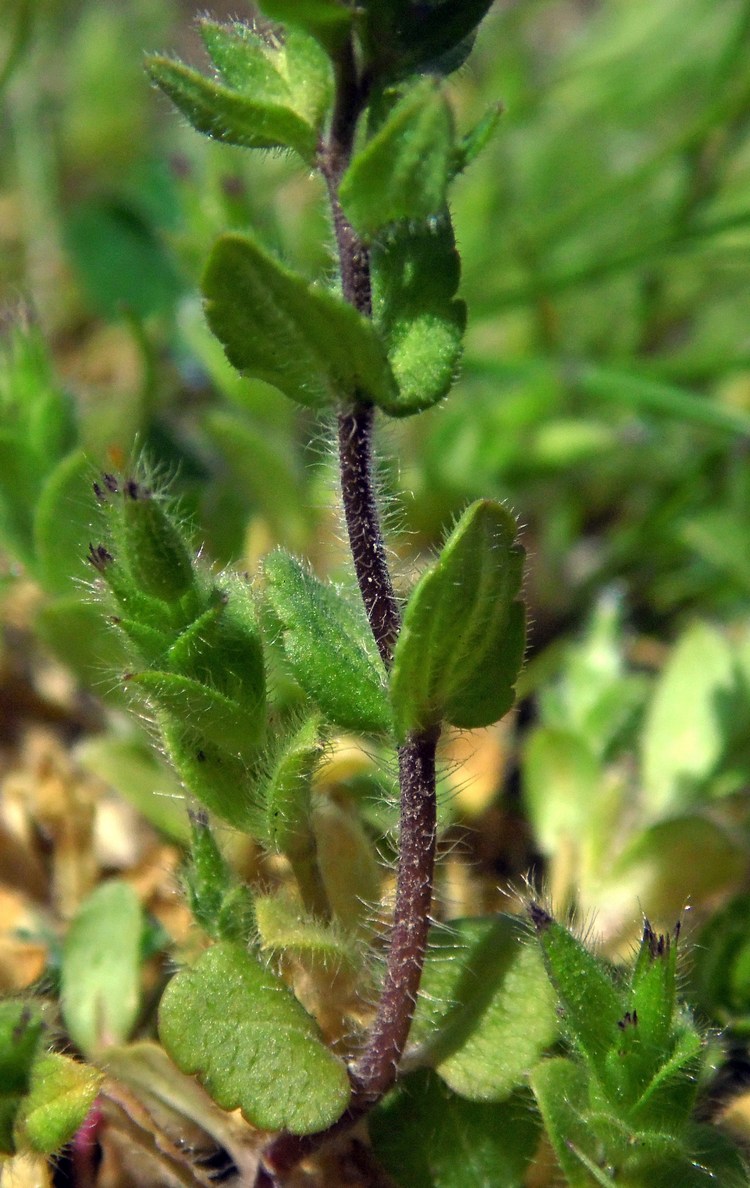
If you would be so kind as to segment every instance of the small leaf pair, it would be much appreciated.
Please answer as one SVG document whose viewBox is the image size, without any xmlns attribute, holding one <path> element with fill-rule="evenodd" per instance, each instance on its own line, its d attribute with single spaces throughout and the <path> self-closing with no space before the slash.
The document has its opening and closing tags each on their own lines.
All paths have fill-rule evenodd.
<svg viewBox="0 0 750 1188">
<path fill-rule="evenodd" d="M 495 722 L 511 708 L 525 645 L 525 615 L 518 598 L 522 576 L 523 552 L 516 543 L 516 522 L 501 504 L 481 500 L 468 509 L 447 542 L 436 564 L 423 575 L 409 598 L 394 655 L 389 691 L 381 661 L 366 644 L 366 624 L 342 596 L 316 579 L 288 554 L 278 551 L 265 562 L 267 596 L 283 633 L 286 656 L 298 681 L 327 718 L 341 728 L 381 734 L 393 728 L 400 743 L 411 733 L 447 722 L 459 728 L 481 727 Z"/>
<path fill-rule="evenodd" d="M 146 65 L 153 81 L 167 94 L 197 130 L 226 143 L 252 148 L 292 148 L 310 165 L 314 159 L 320 127 L 330 101 L 331 75 L 328 60 L 314 39 L 298 29 L 290 29 L 283 44 L 262 37 L 240 22 L 225 26 L 204 19 L 200 27 L 204 43 L 222 81 L 213 81 L 178 61 L 155 55 L 148 57 Z"/>
</svg>

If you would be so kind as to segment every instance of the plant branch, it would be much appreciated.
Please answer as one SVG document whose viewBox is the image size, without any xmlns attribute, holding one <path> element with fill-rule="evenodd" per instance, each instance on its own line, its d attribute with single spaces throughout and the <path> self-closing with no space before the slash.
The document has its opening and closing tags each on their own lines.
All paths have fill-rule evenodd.
<svg viewBox="0 0 750 1188">
<path fill-rule="evenodd" d="M 363 1053 L 351 1071 L 353 1094 L 349 1109 L 330 1129 L 311 1136 L 280 1135 L 264 1150 L 256 1187 L 275 1183 L 305 1157 L 361 1119 L 393 1085 L 412 1022 L 427 947 L 433 880 L 436 837 L 435 765 L 439 728 L 413 734 L 398 751 L 400 796 L 399 850 L 396 896 L 385 977 L 374 1021 Z M 375 491 L 372 455 L 374 409 L 371 402 L 354 392 L 350 405 L 338 414 L 338 438 L 342 497 L 353 563 L 371 630 L 386 669 L 390 668 L 402 620 L 387 563 Z M 336 101 L 328 140 L 319 148 L 318 164 L 327 186 L 336 239 L 343 295 L 362 316 L 372 316 L 369 252 L 342 210 L 338 194 L 339 183 L 351 158 L 356 124 L 367 100 L 368 84 L 358 76 L 351 42 L 336 63 Z"/>
</svg>

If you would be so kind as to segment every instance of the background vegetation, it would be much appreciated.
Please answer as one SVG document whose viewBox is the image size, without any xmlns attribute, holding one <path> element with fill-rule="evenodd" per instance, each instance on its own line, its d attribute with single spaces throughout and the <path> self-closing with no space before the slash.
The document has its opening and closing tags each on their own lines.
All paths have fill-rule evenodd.
<svg viewBox="0 0 750 1188">
<path fill-rule="evenodd" d="M 664 931 L 684 912 L 691 954 L 682 989 L 703 1022 L 721 1029 L 709 1106 L 743 1143 L 750 1140 L 746 1042 L 750 1029 L 750 549 L 750 4 L 741 0 L 498 0 L 453 90 L 460 119 L 467 125 L 496 97 L 505 107 L 500 133 L 455 188 L 454 209 L 471 326 L 462 379 L 448 401 L 413 421 L 388 426 L 382 482 L 393 509 L 391 541 L 404 584 L 469 500 L 485 495 L 508 501 L 523 523 L 532 636 L 520 710 L 497 728 L 453 738 L 444 753 L 439 891 L 444 919 L 514 909 L 523 876 L 545 886 L 558 912 L 574 908 L 594 926 L 607 957 L 627 956 L 640 930 L 641 909 Z M 95 465 L 119 465 L 143 447 L 172 482 L 210 558 L 252 570 L 275 542 L 312 558 L 319 573 L 342 577 L 339 525 L 329 509 L 335 474 L 315 421 L 260 383 L 237 379 L 204 325 L 196 292 L 207 247 L 219 232 L 252 224 L 312 275 L 330 266 L 323 200 L 283 157 L 244 154 L 194 135 L 150 88 L 141 65 L 144 49 L 175 49 L 185 60 L 203 62 L 189 5 L 160 0 L 5 0 L 0 42 L 0 305 L 5 325 L 0 372 L 0 522 L 4 640 L 0 666 L 0 990 L 55 989 L 78 907 L 114 873 L 130 883 L 148 919 L 144 952 L 138 933 L 111 977 L 123 1006 L 109 1023 L 113 1039 L 148 1035 L 171 951 L 196 943 L 176 875 L 188 826 L 180 789 L 126 709 L 117 642 L 87 598 L 90 522 L 84 482 Z M 342 738 L 320 780 L 337 812 L 357 802 L 374 837 L 393 822 L 368 796 L 386 777 L 375 757 Z M 138 1111 L 140 1068 L 124 1072 L 103 1183 L 123 1183 L 134 1145 L 147 1160 L 151 1125 Z M 273 880 L 252 847 L 228 831 L 224 846 L 239 874 Z M 231 1146 L 227 1122 L 200 1117 L 208 1155 Z M 84 1053 L 90 1036 L 85 1018 L 72 1038 Z M 547 1183 L 541 1154 L 528 1173 Z M 18 323 L 40 330 L 20 339 Z"/>
</svg>

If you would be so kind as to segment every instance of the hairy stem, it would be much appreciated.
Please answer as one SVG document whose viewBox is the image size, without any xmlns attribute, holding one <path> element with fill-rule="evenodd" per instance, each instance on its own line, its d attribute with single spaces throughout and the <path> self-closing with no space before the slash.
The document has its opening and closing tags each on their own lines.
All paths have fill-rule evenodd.
<svg viewBox="0 0 750 1188">
<path fill-rule="evenodd" d="M 393 1085 L 411 1026 L 427 946 L 434 867 L 436 830 L 435 760 L 439 732 L 438 728 L 412 735 L 398 751 L 400 796 L 399 849 L 396 896 L 385 977 L 374 1021 L 364 1050 L 351 1072 L 353 1095 L 348 1111 L 328 1130 L 309 1136 L 279 1135 L 264 1151 L 256 1187 L 276 1183 L 302 1159 L 361 1119 Z M 371 403 L 355 392 L 350 406 L 339 413 L 338 432 L 341 489 L 351 555 L 370 627 L 384 665 L 389 669 L 402 622 L 387 563 L 375 491 L 372 454 L 374 411 Z M 317 160 L 327 186 L 336 239 L 343 295 L 364 317 L 372 315 L 369 253 L 344 214 L 338 196 L 338 185 L 351 157 L 356 122 L 367 100 L 367 82 L 358 78 L 351 43 L 337 62 L 337 97 L 328 141 L 321 145 Z"/>
</svg>

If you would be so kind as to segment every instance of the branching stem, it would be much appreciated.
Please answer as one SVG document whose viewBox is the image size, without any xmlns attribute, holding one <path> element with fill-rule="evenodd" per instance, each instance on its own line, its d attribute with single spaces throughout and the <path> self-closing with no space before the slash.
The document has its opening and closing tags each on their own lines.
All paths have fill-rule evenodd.
<svg viewBox="0 0 750 1188">
<path fill-rule="evenodd" d="M 439 728 L 412 735 L 398 751 L 400 798 L 399 849 L 396 896 L 385 977 L 375 1019 L 364 1050 L 351 1072 L 353 1093 L 349 1110 L 328 1130 L 312 1136 L 279 1135 L 264 1152 L 255 1188 L 276 1183 L 302 1159 L 361 1119 L 393 1085 L 412 1022 L 427 945 L 432 894 L 436 835 L 435 762 Z M 339 412 L 338 437 L 342 497 L 353 563 L 371 630 L 385 668 L 389 670 L 402 621 L 388 568 L 375 491 L 372 451 L 374 407 L 355 392 L 350 405 Z M 351 157 L 356 122 L 367 101 L 368 81 L 358 78 L 352 43 L 348 44 L 337 62 L 336 101 L 328 140 L 319 147 L 318 164 L 326 183 L 332 213 L 344 297 L 364 316 L 372 316 L 369 252 L 341 209 L 337 188 Z"/>
</svg>

